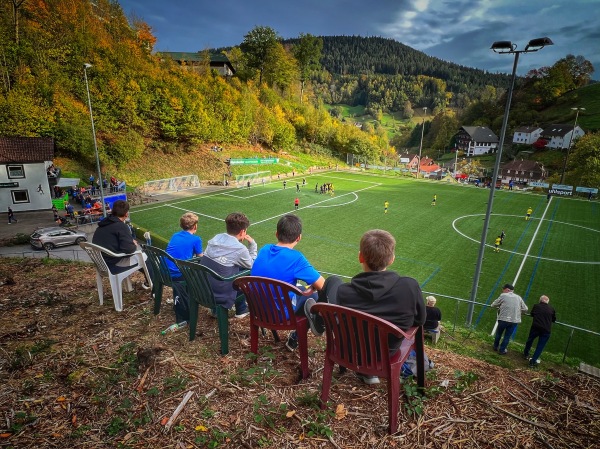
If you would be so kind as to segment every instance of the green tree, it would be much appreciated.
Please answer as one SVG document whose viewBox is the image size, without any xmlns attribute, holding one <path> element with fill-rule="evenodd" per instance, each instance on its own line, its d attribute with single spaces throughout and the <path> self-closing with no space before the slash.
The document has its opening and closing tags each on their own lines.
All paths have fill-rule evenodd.
<svg viewBox="0 0 600 449">
<path fill-rule="evenodd" d="M 266 62 L 264 72 L 264 81 L 271 87 L 277 86 L 282 91 L 286 91 L 294 81 L 298 79 L 298 69 L 293 56 L 286 51 L 281 43 L 277 42 L 267 53 Z"/>
<path fill-rule="evenodd" d="M 262 84 L 266 64 L 269 53 L 276 45 L 280 39 L 276 31 L 269 27 L 265 26 L 257 26 L 244 36 L 244 40 L 240 46 L 241 49 L 245 55 L 248 67 L 259 71 L 259 84 Z"/>
<path fill-rule="evenodd" d="M 320 61 L 322 56 L 323 40 L 310 34 L 302 34 L 301 32 L 299 42 L 293 47 L 292 52 L 298 63 L 301 86 L 300 100 L 302 104 L 305 84 L 309 79 L 311 72 L 316 71 L 320 69 Z"/>
<path fill-rule="evenodd" d="M 569 54 L 564 58 L 560 59 L 555 65 L 564 64 L 566 67 L 573 80 L 575 87 L 582 87 L 588 84 L 591 78 L 591 74 L 594 72 L 594 68 L 590 61 L 589 61 L 580 55 L 576 56 Z"/>
</svg>

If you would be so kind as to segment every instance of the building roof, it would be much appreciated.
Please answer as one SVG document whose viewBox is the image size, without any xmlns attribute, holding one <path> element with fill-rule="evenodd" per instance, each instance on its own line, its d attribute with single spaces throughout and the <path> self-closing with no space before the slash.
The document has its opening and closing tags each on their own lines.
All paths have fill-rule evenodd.
<svg viewBox="0 0 600 449">
<path fill-rule="evenodd" d="M 530 171 L 528 172 L 539 170 L 543 171 L 544 169 L 543 165 L 536 161 L 526 160 L 514 160 L 505 164 L 500 167 L 504 170 L 526 171 Z"/>
<path fill-rule="evenodd" d="M 6 164 L 9 163 L 31 163 L 49 161 L 54 159 L 54 141 L 52 138 L 36 137 L 0 137 L 0 163 Z"/>
<path fill-rule="evenodd" d="M 553 137 L 563 137 L 574 129 L 574 125 L 564 124 L 552 124 L 545 128 L 544 129 L 541 134 L 544 136 Z"/>
<path fill-rule="evenodd" d="M 519 132 L 520 133 L 525 133 L 529 134 L 535 132 L 533 131 L 541 130 L 542 128 L 538 126 L 522 126 L 515 129 L 515 133 Z"/>
<path fill-rule="evenodd" d="M 498 143 L 499 139 L 489 128 L 481 126 L 463 126 L 462 129 L 469 134 L 472 140 L 476 142 L 487 143 Z"/>
<path fill-rule="evenodd" d="M 158 52 L 157 55 L 167 57 L 175 61 L 196 62 L 200 63 L 205 61 L 203 52 Z M 231 70 L 235 72 L 227 56 L 221 53 L 209 53 L 210 61 L 210 66 L 217 65 L 221 66 L 225 65 L 229 66 Z"/>
</svg>

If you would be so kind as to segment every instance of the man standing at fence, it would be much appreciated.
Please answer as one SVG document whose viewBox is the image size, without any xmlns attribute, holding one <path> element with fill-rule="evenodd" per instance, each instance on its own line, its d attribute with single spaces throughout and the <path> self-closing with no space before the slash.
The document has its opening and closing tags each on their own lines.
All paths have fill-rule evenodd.
<svg viewBox="0 0 600 449">
<path fill-rule="evenodd" d="M 498 320 L 494 343 L 494 350 L 499 352 L 500 356 L 507 354 L 507 348 L 510 339 L 517 326 L 521 321 L 521 313 L 529 310 L 520 296 L 514 293 L 514 287 L 510 284 L 503 285 L 503 293 L 489 307 L 499 308 L 497 321 Z M 501 337 L 503 341 L 500 343 Z M 503 333 L 504 337 L 502 338 Z"/>
<path fill-rule="evenodd" d="M 548 304 L 549 300 L 548 296 L 542 295 L 539 300 L 539 303 L 534 305 L 531 311 L 531 315 L 533 319 L 532 325 L 529 334 L 524 350 L 524 356 L 529 362 L 529 367 L 536 367 L 540 362 L 539 358 L 546 344 L 550 338 L 552 323 L 556 321 L 556 314 L 554 308 Z M 533 356 L 529 359 L 529 352 L 535 338 L 539 338 Z"/>
</svg>

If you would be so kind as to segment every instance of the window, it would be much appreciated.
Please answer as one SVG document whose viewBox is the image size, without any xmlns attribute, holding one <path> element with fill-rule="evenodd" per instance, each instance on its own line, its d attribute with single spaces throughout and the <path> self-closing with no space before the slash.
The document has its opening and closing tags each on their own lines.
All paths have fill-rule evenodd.
<svg viewBox="0 0 600 449">
<path fill-rule="evenodd" d="M 18 178 L 25 178 L 24 168 L 23 165 L 8 165 L 7 168 L 8 177 L 9 179 Z"/>
<path fill-rule="evenodd" d="M 13 203 L 17 204 L 18 203 L 30 203 L 29 199 L 28 192 L 27 190 L 13 190 L 11 191 L 13 202 Z"/>
</svg>

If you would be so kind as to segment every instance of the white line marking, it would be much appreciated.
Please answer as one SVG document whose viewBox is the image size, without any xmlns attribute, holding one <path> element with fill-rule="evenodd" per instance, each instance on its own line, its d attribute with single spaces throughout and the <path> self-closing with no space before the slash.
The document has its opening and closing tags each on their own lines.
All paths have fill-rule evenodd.
<svg viewBox="0 0 600 449">
<path fill-rule="evenodd" d="M 204 214 L 201 213 L 196 211 L 191 211 L 188 209 L 183 208 L 175 206 L 171 204 L 169 204 L 165 206 L 172 208 L 185 211 L 188 212 L 192 212 L 197 215 L 223 222 L 226 220 L 219 218 Z"/>
</svg>

